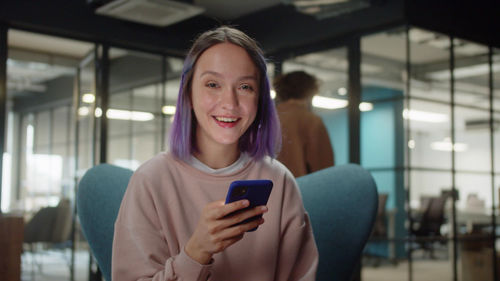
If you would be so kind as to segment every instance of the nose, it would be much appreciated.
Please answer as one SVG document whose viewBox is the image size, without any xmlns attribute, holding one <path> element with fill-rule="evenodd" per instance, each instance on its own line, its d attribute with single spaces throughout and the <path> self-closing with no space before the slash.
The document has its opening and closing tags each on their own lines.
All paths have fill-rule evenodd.
<svg viewBox="0 0 500 281">
<path fill-rule="evenodd" d="M 235 89 L 231 88 L 226 88 L 224 91 L 223 89 L 220 99 L 221 104 L 223 109 L 229 110 L 233 110 L 234 108 L 238 106 L 238 102 L 237 93 Z"/>
</svg>

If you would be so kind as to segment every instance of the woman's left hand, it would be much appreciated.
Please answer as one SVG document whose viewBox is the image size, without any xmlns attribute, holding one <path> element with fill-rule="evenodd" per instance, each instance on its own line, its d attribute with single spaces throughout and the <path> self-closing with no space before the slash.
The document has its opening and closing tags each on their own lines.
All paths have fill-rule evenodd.
<svg viewBox="0 0 500 281">
<path fill-rule="evenodd" d="M 224 251 L 225 249 L 243 238 L 245 232 L 255 228 L 265 222 L 263 218 L 256 219 L 245 223 L 240 223 L 247 219 L 264 214 L 267 210 L 267 206 L 259 206 L 245 210 L 249 205 L 249 200 L 242 200 L 226 204 L 223 199 L 208 204 L 204 207 L 197 226 L 193 234 L 187 243 L 185 249 L 186 254 L 201 264 L 207 264 L 211 261 L 213 254 Z"/>
</svg>

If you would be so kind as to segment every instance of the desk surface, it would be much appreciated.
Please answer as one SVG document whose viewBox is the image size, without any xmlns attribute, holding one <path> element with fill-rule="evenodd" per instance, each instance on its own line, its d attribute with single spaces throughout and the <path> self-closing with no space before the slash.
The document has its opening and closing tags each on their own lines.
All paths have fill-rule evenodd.
<svg viewBox="0 0 500 281">
<path fill-rule="evenodd" d="M 460 209 L 456 208 L 456 222 L 459 224 L 491 224 L 491 217 L 492 213 L 491 209 Z M 498 209 L 495 213 L 496 218 L 496 223 L 500 225 L 500 219 Z M 452 213 L 451 209 L 446 211 L 446 217 L 451 218 Z"/>
</svg>

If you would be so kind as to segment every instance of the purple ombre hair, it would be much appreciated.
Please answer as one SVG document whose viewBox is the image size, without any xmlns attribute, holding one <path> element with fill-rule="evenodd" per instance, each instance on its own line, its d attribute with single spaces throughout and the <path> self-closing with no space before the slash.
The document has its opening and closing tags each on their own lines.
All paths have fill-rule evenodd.
<svg viewBox="0 0 500 281">
<path fill-rule="evenodd" d="M 205 32 L 198 37 L 189 51 L 184 63 L 174 120 L 170 132 L 170 148 L 172 152 L 177 158 L 185 160 L 197 149 L 195 140 L 196 120 L 193 116 L 190 99 L 191 88 L 191 84 L 196 63 L 203 52 L 214 45 L 226 42 L 234 44 L 245 49 L 256 66 L 259 71 L 259 91 L 258 110 L 254 121 L 247 130 L 240 138 L 239 143 L 239 148 L 241 152 L 247 152 L 254 160 L 258 160 L 267 155 L 273 158 L 275 158 L 281 146 L 281 131 L 278 118 L 275 107 L 270 95 L 270 86 L 267 74 L 267 68 L 264 56 L 262 51 L 255 41 L 244 33 L 236 29 L 227 26 L 224 26 Z"/>
</svg>

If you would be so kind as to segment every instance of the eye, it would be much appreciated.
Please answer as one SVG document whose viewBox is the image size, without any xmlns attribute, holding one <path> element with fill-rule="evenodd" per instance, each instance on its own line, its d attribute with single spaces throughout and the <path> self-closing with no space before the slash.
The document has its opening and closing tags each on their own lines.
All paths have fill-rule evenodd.
<svg viewBox="0 0 500 281">
<path fill-rule="evenodd" d="M 219 85 L 215 82 L 211 81 L 206 83 L 206 87 L 211 88 L 218 88 Z"/>
<path fill-rule="evenodd" d="M 253 92 L 254 89 L 252 85 L 248 84 L 243 84 L 240 86 L 240 90 L 241 89 L 245 91 L 249 91 Z"/>
</svg>

